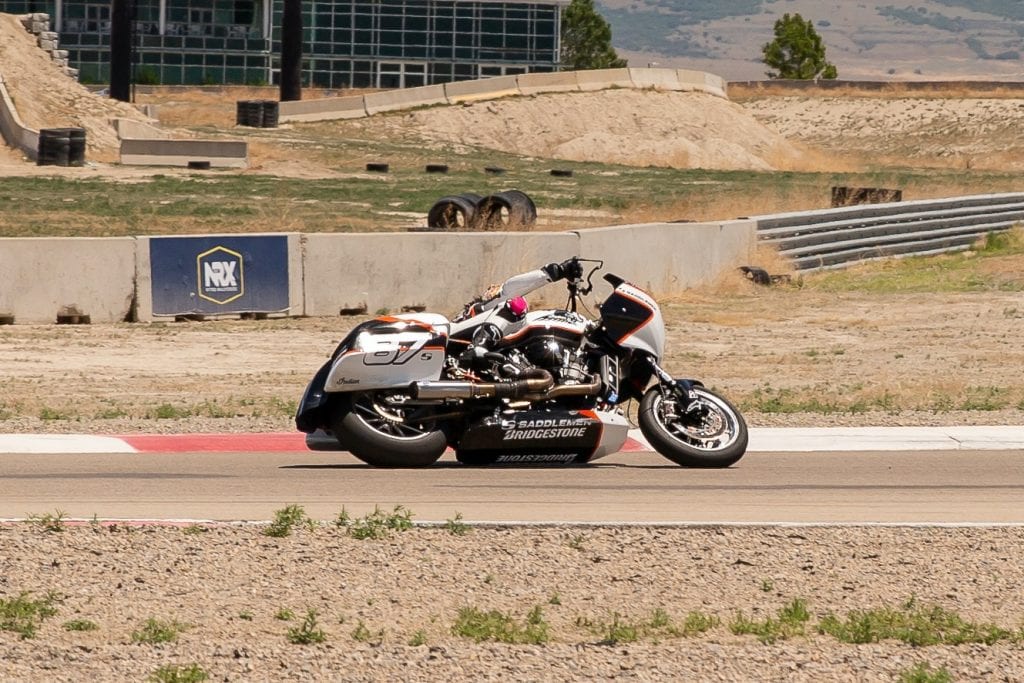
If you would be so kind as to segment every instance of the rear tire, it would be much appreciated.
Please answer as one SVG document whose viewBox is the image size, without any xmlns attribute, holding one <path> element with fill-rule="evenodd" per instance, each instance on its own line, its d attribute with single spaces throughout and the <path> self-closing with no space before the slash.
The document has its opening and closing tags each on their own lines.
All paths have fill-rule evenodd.
<svg viewBox="0 0 1024 683">
<path fill-rule="evenodd" d="M 421 406 L 402 407 L 403 393 L 381 391 L 354 393 L 342 405 L 333 417 L 333 429 L 339 440 L 356 457 L 372 466 L 391 468 L 415 468 L 429 466 L 439 459 L 447 447 L 447 437 L 431 418 L 429 411 Z"/>
<path fill-rule="evenodd" d="M 639 423 L 642 432 L 653 447 L 663 456 L 684 467 L 705 468 L 722 468 L 731 466 L 744 455 L 748 442 L 748 431 L 744 419 L 736 408 L 724 398 L 703 387 L 695 386 L 691 389 L 695 397 L 683 414 L 676 414 L 677 407 L 671 399 L 667 399 L 658 385 L 648 390 L 642 398 L 639 409 Z"/>
</svg>

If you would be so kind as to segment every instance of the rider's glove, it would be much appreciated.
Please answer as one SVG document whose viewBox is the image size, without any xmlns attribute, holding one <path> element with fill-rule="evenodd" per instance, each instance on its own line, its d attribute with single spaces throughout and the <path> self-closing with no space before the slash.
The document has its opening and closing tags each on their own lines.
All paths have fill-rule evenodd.
<svg viewBox="0 0 1024 683">
<path fill-rule="evenodd" d="M 541 268 L 549 278 L 550 282 L 556 282 L 562 279 L 563 275 L 562 265 L 558 263 L 549 263 Z"/>
<path fill-rule="evenodd" d="M 578 279 L 582 277 L 583 273 L 583 268 L 577 258 L 573 257 L 560 263 L 550 263 L 542 267 L 551 282 L 555 282 L 564 278 L 569 279 Z"/>
</svg>

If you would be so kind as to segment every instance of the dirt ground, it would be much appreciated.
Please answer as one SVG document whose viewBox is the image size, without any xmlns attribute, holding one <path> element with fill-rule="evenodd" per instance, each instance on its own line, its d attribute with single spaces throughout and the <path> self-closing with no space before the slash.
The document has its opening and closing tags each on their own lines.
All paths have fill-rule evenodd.
<svg viewBox="0 0 1024 683">
<path fill-rule="evenodd" d="M 1024 366 L 1024 301 L 1020 293 L 932 294 L 835 294 L 807 289 L 766 289 L 738 281 L 726 293 L 696 292 L 665 304 L 669 330 L 667 368 L 675 374 L 699 378 L 739 402 L 753 426 L 1020 424 L 1024 416 L 1024 377 L 1007 369 Z M 0 432 L 88 432 L 103 433 L 292 430 L 291 414 L 307 381 L 358 318 L 326 318 L 76 326 L 0 326 L 0 367 L 4 368 L 6 390 L 0 400 Z M 1019 270 L 1020 260 L 1010 260 L 1001 267 Z"/>
</svg>

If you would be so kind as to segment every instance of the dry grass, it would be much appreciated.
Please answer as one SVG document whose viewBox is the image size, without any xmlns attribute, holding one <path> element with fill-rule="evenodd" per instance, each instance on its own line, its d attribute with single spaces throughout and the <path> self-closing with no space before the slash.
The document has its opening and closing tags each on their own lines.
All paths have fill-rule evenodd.
<svg viewBox="0 0 1024 683">
<path fill-rule="evenodd" d="M 901 99 L 910 97 L 924 99 L 1021 99 L 1024 95 L 1024 90 L 1010 86 L 992 86 L 960 81 L 951 81 L 947 83 L 937 83 L 932 87 L 926 87 L 906 82 L 889 82 L 877 88 L 850 82 L 838 87 L 788 87 L 781 83 L 766 82 L 752 86 L 736 83 L 728 84 L 728 95 L 731 100 L 741 103 L 750 99 L 769 97 L 852 97 L 878 99 Z"/>
</svg>

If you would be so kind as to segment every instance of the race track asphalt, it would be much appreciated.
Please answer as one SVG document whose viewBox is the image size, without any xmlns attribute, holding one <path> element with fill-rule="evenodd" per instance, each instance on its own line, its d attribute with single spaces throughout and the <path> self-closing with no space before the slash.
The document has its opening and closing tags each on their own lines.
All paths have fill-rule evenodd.
<svg viewBox="0 0 1024 683">
<path fill-rule="evenodd" d="M 459 513 L 470 522 L 697 524 L 1024 524 L 1024 449 L 988 445 L 986 450 L 953 448 L 894 451 L 752 451 L 734 467 L 721 470 L 684 469 L 649 451 L 622 452 L 585 466 L 534 466 L 475 468 L 460 465 L 448 454 L 432 467 L 418 470 L 371 469 L 344 452 L 279 451 L 147 453 L 7 453 L 0 455 L 0 518 L 15 519 L 58 511 L 70 518 L 154 520 L 267 520 L 287 504 L 301 504 L 314 519 L 331 520 L 344 508 L 353 516 L 404 504 L 418 521 L 444 522 Z"/>
</svg>

